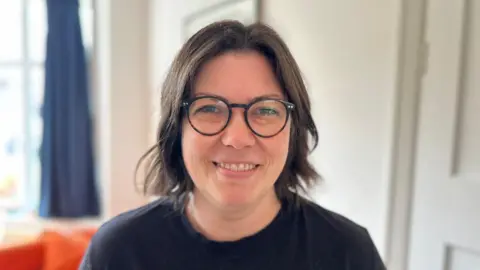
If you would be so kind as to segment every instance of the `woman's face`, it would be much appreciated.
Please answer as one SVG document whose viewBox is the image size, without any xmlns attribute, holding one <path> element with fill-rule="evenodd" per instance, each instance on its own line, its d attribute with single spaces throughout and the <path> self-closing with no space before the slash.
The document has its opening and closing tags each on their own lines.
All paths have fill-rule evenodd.
<svg viewBox="0 0 480 270">
<path fill-rule="evenodd" d="M 267 138 L 260 137 L 254 134 L 245 121 L 243 108 L 233 108 L 230 120 L 227 127 L 217 134 L 212 136 L 205 136 L 194 130 L 185 116 L 183 120 L 182 147 L 184 161 L 188 172 L 194 183 L 194 194 L 219 207 L 236 207 L 260 203 L 266 199 L 271 199 L 275 197 L 274 184 L 284 167 L 288 153 L 290 135 L 290 119 L 282 131 L 273 137 Z M 209 95 L 222 97 L 230 103 L 248 104 L 253 100 L 260 97 L 267 97 L 286 100 L 268 61 L 261 54 L 254 52 L 231 52 L 217 57 L 205 64 L 199 73 L 193 91 L 193 97 Z M 211 128 L 208 124 L 215 126 L 220 121 L 220 114 L 229 114 L 223 103 L 215 106 L 216 100 L 205 100 L 190 109 L 191 118 L 196 123 Z M 256 123 L 250 123 L 259 130 L 273 128 L 268 126 L 269 121 L 280 114 L 274 109 L 279 107 L 271 106 L 266 103 L 253 110 L 249 110 L 249 118 Z M 256 118 L 268 120 L 262 122 Z M 211 121 L 206 124 L 205 119 Z"/>
</svg>

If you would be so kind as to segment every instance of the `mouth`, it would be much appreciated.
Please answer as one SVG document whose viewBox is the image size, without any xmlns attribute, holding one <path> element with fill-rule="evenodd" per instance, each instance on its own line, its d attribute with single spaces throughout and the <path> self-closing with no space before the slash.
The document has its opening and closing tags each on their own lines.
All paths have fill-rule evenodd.
<svg viewBox="0 0 480 270">
<path fill-rule="evenodd" d="M 247 163 L 229 163 L 217 162 L 213 162 L 214 165 L 218 168 L 219 168 L 230 171 L 237 172 L 246 172 L 253 171 L 259 167 L 260 165 L 261 164 Z"/>
</svg>

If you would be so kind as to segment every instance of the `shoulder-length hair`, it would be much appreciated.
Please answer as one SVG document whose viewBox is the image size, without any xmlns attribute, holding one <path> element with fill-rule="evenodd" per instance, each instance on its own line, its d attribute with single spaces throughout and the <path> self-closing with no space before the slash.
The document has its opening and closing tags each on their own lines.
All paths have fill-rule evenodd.
<svg viewBox="0 0 480 270">
<path fill-rule="evenodd" d="M 146 171 L 142 187 L 144 194 L 149 195 L 168 197 L 177 202 L 193 189 L 194 185 L 186 169 L 182 155 L 181 143 L 182 121 L 184 114 L 181 105 L 184 100 L 190 97 L 198 72 L 204 64 L 215 57 L 228 52 L 245 50 L 258 52 L 268 60 L 277 79 L 287 99 L 295 105 L 295 109 L 292 113 L 292 123 L 288 158 L 283 170 L 275 184 L 275 190 L 278 198 L 297 201 L 300 192 L 307 193 L 307 189 L 318 181 L 319 175 L 307 158 L 310 151 L 316 148 L 318 141 L 317 130 L 311 114 L 311 106 L 309 97 L 298 66 L 287 46 L 278 34 L 270 27 L 261 23 L 245 25 L 237 21 L 221 21 L 206 26 L 188 39 L 174 59 L 163 84 L 161 91 L 161 118 L 158 128 L 155 145 L 144 154 L 137 165 L 137 169 L 144 163 Z"/>
</svg>

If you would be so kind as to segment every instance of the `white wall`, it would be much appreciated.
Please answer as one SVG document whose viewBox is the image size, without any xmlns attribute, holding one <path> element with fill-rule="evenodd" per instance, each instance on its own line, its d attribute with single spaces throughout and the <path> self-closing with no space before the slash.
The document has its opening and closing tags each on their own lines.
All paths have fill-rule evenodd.
<svg viewBox="0 0 480 270">
<path fill-rule="evenodd" d="M 319 1 L 263 0 L 261 15 L 263 21 L 273 26 L 286 41 L 304 73 L 312 99 L 314 116 L 320 132 L 319 146 L 312 157 L 313 162 L 326 181 L 313 193 L 314 198 L 324 206 L 343 214 L 368 228 L 382 255 L 386 252 L 390 163 L 397 62 L 398 30 L 401 0 L 365 0 Z M 157 86 L 174 54 L 181 44 L 178 31 L 180 17 L 199 6 L 198 0 L 171 1 L 165 0 L 152 0 L 151 14 L 154 18 L 151 28 L 153 65 L 152 83 Z M 219 1 L 209 0 L 210 3 Z"/>
<path fill-rule="evenodd" d="M 149 102 L 150 98 L 149 77 L 149 40 L 148 1 L 113 0 L 96 1 L 96 30 L 95 45 L 97 50 L 95 60 L 95 90 L 94 98 L 96 109 L 97 156 L 99 164 L 99 180 L 102 191 L 102 203 L 104 214 L 106 218 L 143 204 L 146 200 L 134 190 L 134 170 L 139 157 L 147 150 L 150 131 L 149 122 L 150 117 Z"/>
</svg>

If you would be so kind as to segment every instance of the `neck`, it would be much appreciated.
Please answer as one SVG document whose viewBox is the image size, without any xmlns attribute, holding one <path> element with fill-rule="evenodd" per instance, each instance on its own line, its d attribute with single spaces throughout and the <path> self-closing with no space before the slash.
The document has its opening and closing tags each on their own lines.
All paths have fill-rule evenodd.
<svg viewBox="0 0 480 270">
<path fill-rule="evenodd" d="M 261 230 L 271 223 L 281 208 L 281 204 L 273 191 L 272 195 L 266 196 L 259 201 L 253 204 L 240 207 L 230 208 L 224 208 L 213 204 L 201 195 L 194 192 L 187 202 L 186 214 L 193 227 L 207 238 L 216 241 L 235 241 L 253 235 Z"/>
</svg>

